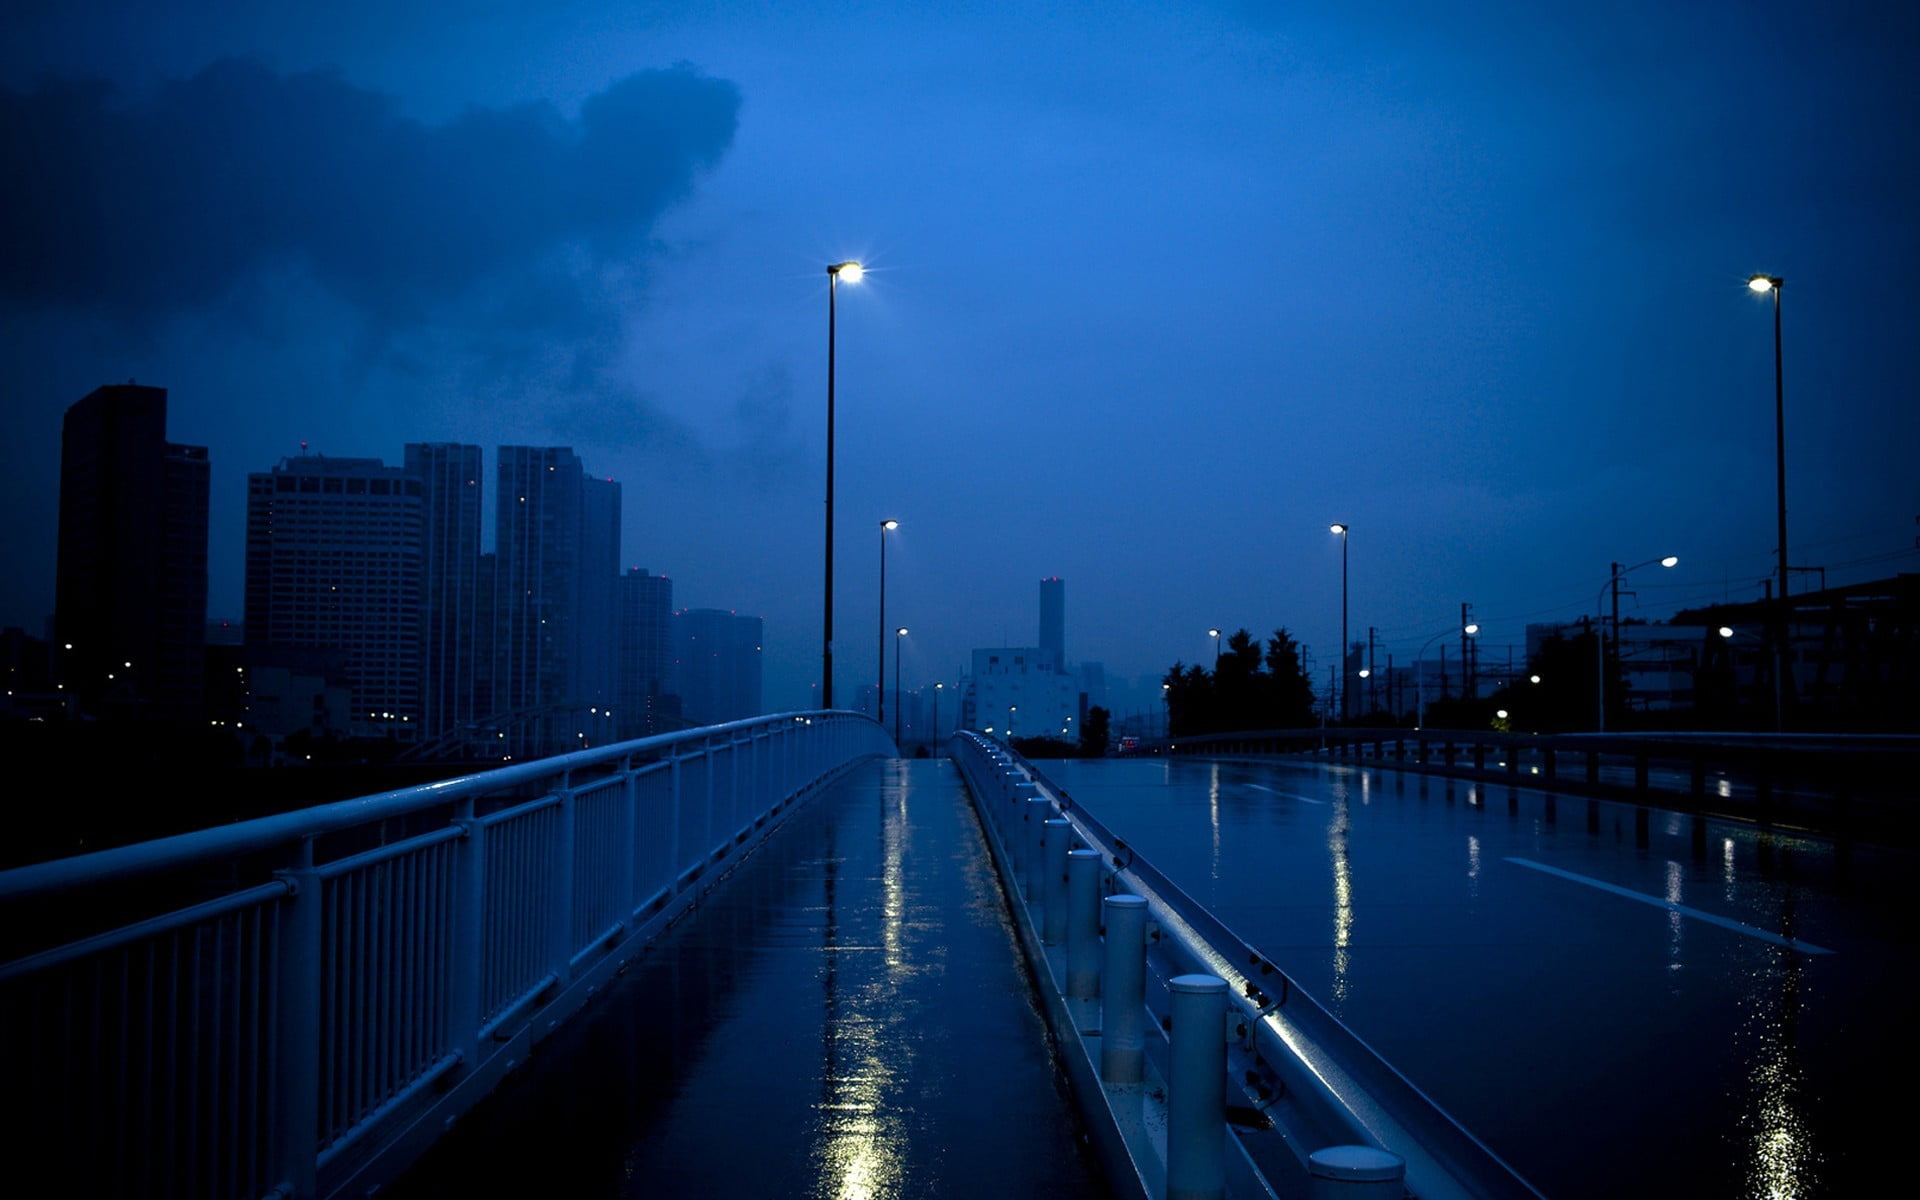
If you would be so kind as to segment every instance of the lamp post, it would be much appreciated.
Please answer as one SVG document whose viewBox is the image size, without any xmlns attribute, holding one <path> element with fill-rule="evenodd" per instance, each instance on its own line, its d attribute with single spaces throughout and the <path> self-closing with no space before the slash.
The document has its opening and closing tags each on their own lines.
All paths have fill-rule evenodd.
<svg viewBox="0 0 1920 1200">
<path fill-rule="evenodd" d="M 930 733 L 930 744 L 937 749 L 939 734 L 939 707 L 940 695 L 944 688 L 944 682 L 935 682 L 934 689 L 933 718 Z"/>
<path fill-rule="evenodd" d="M 1774 640 L 1774 688 L 1776 733 L 1784 729 L 1783 693 L 1790 608 L 1788 601 L 1789 575 L 1787 541 L 1787 514 L 1784 439 L 1784 390 L 1780 299 L 1784 278 L 1755 273 L 1748 281 L 1749 290 L 1763 294 L 1771 292 L 1773 298 L 1776 399 L 1775 412 L 1776 424 L 1777 555 L 1779 578 L 1777 619 Z"/>
<path fill-rule="evenodd" d="M 898 528 L 899 522 L 893 519 L 881 521 L 879 526 L 880 548 L 879 571 L 879 635 L 878 676 L 876 689 L 877 701 L 876 719 L 885 724 L 885 689 L 884 685 L 886 648 L 885 592 L 886 588 L 886 534 Z"/>
<path fill-rule="evenodd" d="M 906 636 L 909 630 L 905 627 L 900 627 L 895 630 L 896 639 L 895 648 L 895 699 L 894 728 L 896 747 L 899 743 L 901 734 L 900 705 L 899 699 L 900 693 L 900 663 L 901 655 L 900 640 Z"/>
<path fill-rule="evenodd" d="M 1215 667 L 1217 672 L 1220 656 L 1220 641 L 1221 631 L 1217 628 L 1211 628 L 1207 631 L 1209 637 L 1212 638 L 1215 657 Z"/>
<path fill-rule="evenodd" d="M 834 520 L 835 424 L 835 335 L 837 284 L 841 281 L 856 283 L 863 277 L 863 268 L 859 262 L 850 260 L 830 265 L 826 268 L 829 278 L 829 314 L 824 562 L 823 651 L 821 706 L 829 710 L 833 707 L 832 684 Z"/>
<path fill-rule="evenodd" d="M 1610 563 L 1610 575 L 1608 583 L 1601 588 L 1601 596 L 1611 590 L 1611 621 L 1616 663 L 1619 658 L 1618 644 L 1619 630 L 1618 599 L 1620 579 L 1630 572 L 1656 563 L 1664 568 L 1670 568 L 1678 564 L 1677 556 L 1668 556 L 1649 560 L 1624 568 L 1618 562 Z M 1604 639 L 1596 626 L 1597 708 L 1597 732 L 1605 732 L 1605 668 Z M 1600 599 L 1596 596 L 1596 607 Z"/>
<path fill-rule="evenodd" d="M 1417 653 L 1414 665 L 1416 681 L 1416 717 L 1415 726 L 1416 732 L 1424 727 L 1424 674 L 1422 667 L 1425 650 L 1438 640 L 1452 635 L 1457 631 L 1450 628 L 1439 632 L 1428 638 Z M 1477 635 L 1480 628 L 1477 623 L 1471 623 L 1459 628 L 1457 632 L 1464 637 L 1472 637 Z"/>
<path fill-rule="evenodd" d="M 1347 684 L 1345 678 L 1345 659 L 1347 651 L 1348 623 L 1348 547 L 1350 528 L 1349 523 L 1332 523 L 1329 531 L 1340 536 L 1342 547 L 1342 594 L 1341 637 L 1339 652 L 1339 668 L 1336 674 L 1338 681 L 1339 718 L 1343 721 L 1347 718 Z"/>
</svg>

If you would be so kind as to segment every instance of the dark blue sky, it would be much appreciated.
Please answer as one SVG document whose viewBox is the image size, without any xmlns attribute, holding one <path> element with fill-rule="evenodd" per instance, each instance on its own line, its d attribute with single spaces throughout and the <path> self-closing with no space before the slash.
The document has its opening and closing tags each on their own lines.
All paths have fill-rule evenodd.
<svg viewBox="0 0 1920 1200">
<path fill-rule="evenodd" d="M 1920 17 L 1906 4 L 1384 5 L 1012 5 L 568 4 L 336 3 L 295 17 L 249 4 L 26 3 L 0 13 L 0 484 L 7 507 L 0 621 L 37 630 L 51 606 L 60 413 L 94 385 L 133 378 L 171 388 L 172 437 L 209 446 L 214 465 L 211 614 L 239 614 L 243 477 L 300 448 L 396 461 L 406 440 L 567 444 L 625 487 L 625 560 L 674 577 L 677 602 L 765 616 L 770 705 L 805 705 L 818 670 L 827 262 L 860 257 L 873 272 L 840 300 L 838 643 L 842 689 L 873 676 L 878 520 L 899 517 L 888 566 L 890 620 L 913 628 L 904 682 L 954 679 L 969 647 L 1033 641 L 1041 576 L 1067 578 L 1069 654 L 1129 678 L 1210 654 L 1207 626 L 1290 627 L 1312 647 L 1321 684 L 1340 629 L 1340 545 L 1327 523 L 1351 521 L 1351 623 L 1405 660 L 1471 600 L 1492 644 L 1520 643 L 1525 623 L 1590 611 L 1611 563 L 1679 553 L 1679 568 L 1640 577 L 1637 614 L 1758 593 L 1774 544 L 1771 312 L 1743 283 L 1756 270 L 1783 276 L 1792 557 L 1844 582 L 1917 569 L 1920 246 Z"/>
</svg>

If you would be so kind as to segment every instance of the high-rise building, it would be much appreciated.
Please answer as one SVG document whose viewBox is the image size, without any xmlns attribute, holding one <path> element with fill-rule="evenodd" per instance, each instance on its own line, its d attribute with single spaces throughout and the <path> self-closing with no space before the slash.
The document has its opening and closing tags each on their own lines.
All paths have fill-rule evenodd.
<svg viewBox="0 0 1920 1200">
<path fill-rule="evenodd" d="M 615 591 L 619 557 L 619 485 L 611 480 L 588 480 L 580 459 L 567 447 L 504 446 L 499 449 L 496 533 L 496 631 L 494 712 L 512 718 L 519 754 L 550 753 L 575 745 L 573 739 L 602 724 L 600 718 L 615 699 Z"/>
<path fill-rule="evenodd" d="M 626 738 L 663 733 L 678 727 L 677 721 L 670 723 L 664 698 L 670 694 L 669 672 L 672 659 L 672 583 L 667 577 L 652 574 L 637 566 L 617 579 L 617 654 L 614 706 L 619 737 Z M 678 716 L 677 702 L 672 706 L 674 718 Z"/>
<path fill-rule="evenodd" d="M 1066 665 L 1064 630 L 1065 626 L 1064 607 L 1064 580 L 1057 576 L 1040 580 L 1039 648 L 1052 652 L 1053 671 L 1065 671 Z"/>
<path fill-rule="evenodd" d="M 166 442 L 166 389 L 129 384 L 100 387 L 67 409 L 63 425 L 56 601 L 56 672 L 84 705 L 130 705 L 162 718 L 198 719 L 203 698 L 207 556 L 209 466 L 206 448 Z"/>
<path fill-rule="evenodd" d="M 616 592 L 619 575 L 621 522 L 621 486 L 611 479 L 583 478 L 581 545 L 578 570 L 579 620 L 574 631 L 574 661 L 578 664 L 574 697 L 602 710 L 613 705 L 616 694 L 618 602 Z"/>
<path fill-rule="evenodd" d="M 248 494 L 244 637 L 253 667 L 281 666 L 319 672 L 350 687 L 351 728 L 356 734 L 419 737 L 422 726 L 421 678 L 424 493 L 421 479 L 404 468 L 386 466 L 379 459 L 303 456 L 283 460 L 271 472 L 248 475 Z"/>
<path fill-rule="evenodd" d="M 496 508 L 496 672 L 494 707 L 496 714 L 513 714 L 558 707 L 571 699 L 577 618 L 582 492 L 582 464 L 570 449 L 504 446 L 498 450 Z"/>
<path fill-rule="evenodd" d="M 691 609 L 675 614 L 674 624 L 676 692 L 681 700 L 683 718 L 689 726 L 709 725 L 760 715 L 762 687 L 762 619 L 714 609 Z"/>
<path fill-rule="evenodd" d="M 423 516 L 421 559 L 421 702 L 423 737 L 439 737 L 489 714 L 491 696 L 483 697 L 479 666 L 492 645 L 483 619 L 492 607 L 482 602 L 480 584 L 482 500 L 481 451 L 479 446 L 445 443 L 405 445 L 404 470 L 420 482 Z"/>
</svg>

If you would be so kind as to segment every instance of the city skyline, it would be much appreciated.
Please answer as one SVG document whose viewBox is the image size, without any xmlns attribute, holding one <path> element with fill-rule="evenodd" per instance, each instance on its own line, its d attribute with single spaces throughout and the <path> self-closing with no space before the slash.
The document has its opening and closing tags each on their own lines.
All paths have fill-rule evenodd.
<svg viewBox="0 0 1920 1200">
<path fill-rule="evenodd" d="M 1891 4 L 1822 15 L 1779 4 L 1507 16 L 1487 5 L 1309 20 L 1252 6 L 1144 7 L 1107 21 L 1019 9 L 825 16 L 771 4 L 740 15 L 668 6 L 643 18 L 584 5 L 499 7 L 476 19 L 438 5 L 344 9 L 326 32 L 214 2 L 163 15 L 114 3 L 0 16 L 0 112 L 13 238 L 0 266 L 8 578 L 0 588 L 0 622 L 40 634 L 52 609 L 59 414 L 93 388 L 132 377 L 171 391 L 171 438 L 210 451 L 210 617 L 238 616 L 245 477 L 298 450 L 392 459 L 406 443 L 565 445 L 622 486 L 620 562 L 666 569 L 682 604 L 764 614 L 768 708 L 805 707 L 817 675 L 827 264 L 857 257 L 871 270 L 838 298 L 837 686 L 872 678 L 877 576 L 869 531 L 889 516 L 888 620 L 906 626 L 904 687 L 954 678 L 973 647 L 1030 644 L 1034 579 L 1074 581 L 1072 652 L 1122 681 L 1211 658 L 1207 628 L 1289 629 L 1313 651 L 1317 688 L 1340 637 L 1342 547 L 1327 523 L 1351 523 L 1349 628 L 1407 655 L 1470 603 L 1491 644 L 1521 644 L 1526 623 L 1597 612 L 1609 565 L 1677 553 L 1679 567 L 1634 581 L 1633 616 L 1758 595 L 1775 556 L 1772 302 L 1744 288 L 1754 272 L 1781 276 L 1790 557 L 1836 584 L 1916 569 L 1920 422 L 1907 278 L 1920 259 L 1910 207 L 1920 112 L 1903 66 L 1920 46 L 1914 14 Z M 106 194 L 107 163 L 149 186 Z M 52 79 L 113 81 L 103 94 Z"/>
</svg>

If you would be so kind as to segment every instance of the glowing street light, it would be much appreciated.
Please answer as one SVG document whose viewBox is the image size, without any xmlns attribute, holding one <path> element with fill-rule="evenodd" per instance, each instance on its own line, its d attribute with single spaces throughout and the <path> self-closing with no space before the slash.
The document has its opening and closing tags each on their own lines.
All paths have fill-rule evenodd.
<svg viewBox="0 0 1920 1200">
<path fill-rule="evenodd" d="M 1343 723 L 1347 717 L 1347 688 L 1344 677 L 1344 664 L 1348 646 L 1348 548 L 1350 524 L 1342 522 L 1330 524 L 1330 532 L 1340 536 L 1342 547 L 1342 595 L 1341 638 L 1338 652 L 1341 669 L 1335 673 L 1340 680 L 1337 699 L 1339 704 L 1338 713 Z"/>
<path fill-rule="evenodd" d="M 1212 641 L 1215 655 L 1216 671 L 1217 672 L 1220 656 L 1220 643 L 1221 631 L 1217 628 L 1210 628 L 1207 632 Z"/>
<path fill-rule="evenodd" d="M 884 685 L 886 648 L 885 594 L 886 590 L 886 555 L 887 533 L 899 528 L 899 522 L 894 519 L 880 521 L 879 596 L 878 675 L 876 688 L 877 702 L 876 719 L 885 725 L 885 689 Z"/>
<path fill-rule="evenodd" d="M 1748 281 L 1749 289 L 1758 294 L 1771 293 L 1773 300 L 1774 336 L 1776 455 L 1778 599 L 1779 603 L 1774 632 L 1775 731 L 1784 730 L 1784 708 L 1783 693 L 1790 608 L 1788 603 L 1789 585 L 1789 563 L 1787 545 L 1787 513 L 1784 438 L 1784 392 L 1780 301 L 1784 278 L 1756 273 Z"/>
<path fill-rule="evenodd" d="M 1477 636 L 1481 627 L 1476 623 L 1470 623 L 1456 629 L 1451 628 L 1438 632 L 1427 639 L 1416 655 L 1414 666 L 1416 681 L 1416 715 L 1415 730 L 1423 729 L 1424 717 L 1424 673 L 1422 663 L 1425 651 L 1437 640 L 1459 633 L 1469 637 Z"/>
<path fill-rule="evenodd" d="M 898 698 L 900 694 L 900 669 L 901 651 L 900 642 L 909 632 L 906 627 L 900 627 L 895 630 L 896 641 L 895 646 L 895 691 L 896 695 L 894 729 L 896 747 L 898 746 L 901 734 L 900 704 Z"/>
<path fill-rule="evenodd" d="M 821 707 L 832 709 L 833 576 L 834 484 L 835 458 L 835 360 L 837 283 L 843 280 L 851 284 L 859 281 L 864 273 L 860 262 L 848 260 L 826 267 L 829 278 L 829 327 L 828 350 L 826 481 L 825 508 L 823 631 L 823 659 L 821 693 Z"/>
</svg>

